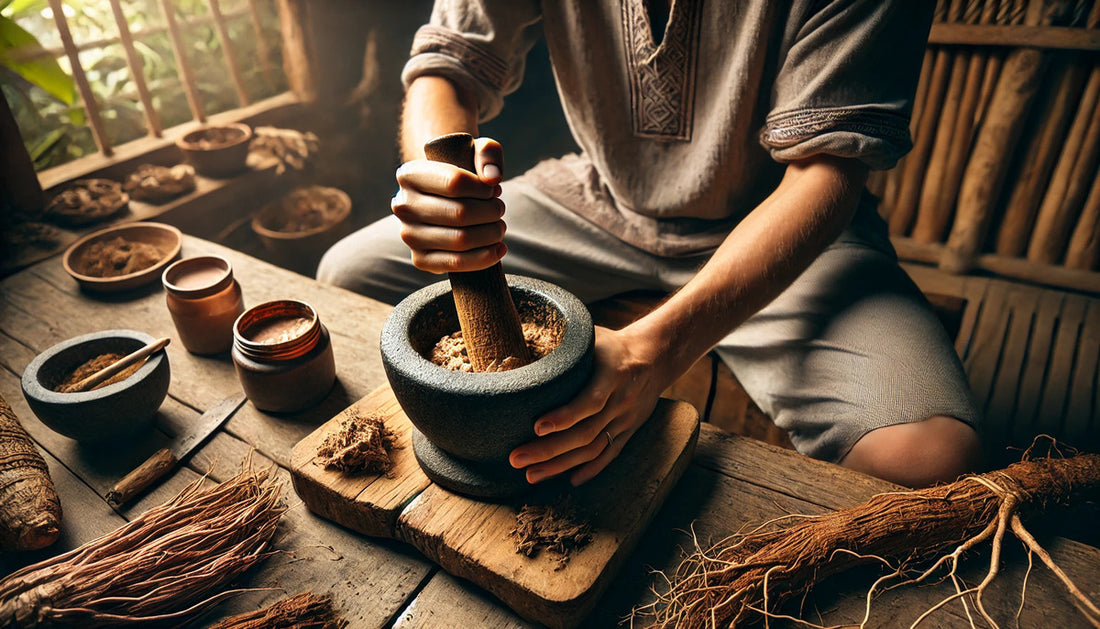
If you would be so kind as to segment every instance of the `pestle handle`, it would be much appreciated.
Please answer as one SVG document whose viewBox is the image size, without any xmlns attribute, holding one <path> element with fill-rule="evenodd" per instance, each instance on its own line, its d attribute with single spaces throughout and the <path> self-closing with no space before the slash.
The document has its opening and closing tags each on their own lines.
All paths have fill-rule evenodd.
<svg viewBox="0 0 1100 629">
<path fill-rule="evenodd" d="M 530 356 L 524 338 L 517 310 L 507 286 L 501 263 L 497 263 L 487 269 L 470 272 L 453 272 L 448 274 L 465 345 L 474 371 L 488 371 L 503 364 L 510 357 L 516 367 L 529 364 Z M 475 173 L 474 144 L 471 134 L 455 133 L 435 138 L 426 143 L 424 149 L 427 159 L 444 162 Z"/>
</svg>

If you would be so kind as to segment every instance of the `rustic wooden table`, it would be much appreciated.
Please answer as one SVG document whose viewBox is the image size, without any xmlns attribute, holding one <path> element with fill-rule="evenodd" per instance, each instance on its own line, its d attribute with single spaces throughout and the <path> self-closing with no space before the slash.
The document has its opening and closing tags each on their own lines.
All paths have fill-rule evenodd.
<svg viewBox="0 0 1100 629">
<path fill-rule="evenodd" d="M 274 462 L 287 484 L 290 504 L 297 503 L 286 472 L 292 447 L 316 427 L 385 382 L 378 349 L 379 333 L 389 306 L 311 280 L 206 241 L 185 237 L 183 256 L 214 253 L 230 258 L 248 306 L 288 296 L 312 303 L 332 333 L 338 376 L 337 386 L 320 406 L 292 416 L 270 416 L 245 403 L 206 445 L 153 491 L 116 512 L 101 497 L 114 482 L 166 441 L 160 432 L 139 445 L 107 452 L 86 450 L 42 425 L 29 409 L 20 391 L 19 376 L 33 357 L 53 344 L 80 334 L 112 328 L 131 328 L 175 339 L 168 349 L 172 373 L 169 396 L 159 411 L 164 423 L 188 422 L 240 388 L 230 359 L 192 356 L 179 343 L 158 285 L 119 297 L 82 294 L 54 257 L 0 281 L 0 393 L 10 402 L 45 455 L 64 507 L 63 538 L 47 551 L 1 557 L 3 572 L 93 539 L 171 497 L 207 470 L 216 481 L 228 477 L 252 450 L 257 463 Z M 690 529 L 701 540 L 715 541 L 748 525 L 790 513 L 816 514 L 857 504 L 875 493 L 895 488 L 876 479 L 704 426 L 693 462 L 586 624 L 608 628 L 646 598 L 657 569 L 671 571 L 679 561 L 681 548 L 691 547 Z M 291 594 L 306 590 L 329 594 L 353 627 L 532 627 L 475 585 L 450 577 L 403 544 L 365 538 L 319 518 L 300 506 L 285 513 L 274 544 L 288 552 L 271 557 L 246 578 L 251 586 L 276 586 Z M 1083 621 L 1054 577 L 1038 564 L 1028 579 L 1027 598 L 1018 626 L 1082 627 Z M 804 618 L 826 625 L 861 620 L 864 593 L 875 576 L 869 573 L 823 583 L 804 604 Z M 949 584 L 893 591 L 876 599 L 868 626 L 905 626 L 953 590 Z M 1048 535 L 1042 539 L 1062 567 L 1094 601 L 1100 600 L 1100 549 Z M 1014 625 L 1027 559 L 1011 542 L 1005 562 L 985 601 L 1002 626 Z M 244 595 L 216 609 L 217 616 L 256 608 L 285 596 L 279 591 Z M 951 603 L 921 626 L 969 626 L 962 604 Z M 965 581 L 976 584 L 988 567 L 988 557 L 980 554 L 965 563 Z"/>
</svg>

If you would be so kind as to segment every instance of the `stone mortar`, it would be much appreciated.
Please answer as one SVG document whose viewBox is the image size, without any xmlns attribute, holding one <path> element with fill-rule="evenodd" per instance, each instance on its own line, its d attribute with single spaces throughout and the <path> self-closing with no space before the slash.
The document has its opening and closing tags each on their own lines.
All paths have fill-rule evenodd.
<svg viewBox="0 0 1100 629">
<path fill-rule="evenodd" d="M 460 329 L 448 281 L 439 282 L 415 292 L 397 305 L 385 322 L 381 337 L 382 359 L 392 390 L 414 426 L 413 441 L 416 458 L 429 478 L 448 489 L 480 498 L 506 498 L 529 489 L 522 470 L 512 469 L 507 460 L 512 449 L 535 438 L 534 421 L 544 413 L 570 401 L 587 382 L 592 371 L 594 334 L 591 316 L 581 300 L 554 284 L 526 277 L 509 275 L 506 280 L 522 320 L 535 320 L 547 325 L 564 327 L 560 345 L 548 355 L 518 369 L 492 373 L 456 372 L 430 362 L 431 348 L 443 337 Z"/>
</svg>

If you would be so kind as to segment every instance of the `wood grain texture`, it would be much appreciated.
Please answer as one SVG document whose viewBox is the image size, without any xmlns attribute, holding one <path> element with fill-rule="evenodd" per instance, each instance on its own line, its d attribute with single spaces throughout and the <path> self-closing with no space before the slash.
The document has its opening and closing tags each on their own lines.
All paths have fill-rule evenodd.
<svg viewBox="0 0 1100 629">
<path fill-rule="evenodd" d="M 421 470 L 414 456 L 411 441 L 411 425 L 389 387 L 383 386 L 366 396 L 307 436 L 292 449 L 290 467 L 295 491 L 309 509 L 321 516 L 366 535 L 390 538 L 396 537 L 395 527 L 398 516 L 406 505 L 432 483 Z M 326 435 L 338 429 L 346 413 L 357 413 L 363 416 L 376 412 L 386 418 L 386 426 L 396 437 L 395 448 L 390 452 L 394 467 L 389 475 L 348 475 L 339 471 L 326 469 L 318 462 L 317 451 Z"/>
<path fill-rule="evenodd" d="M 502 600 L 522 617 L 554 627 L 573 627 L 584 619 L 634 547 L 652 517 L 688 465 L 699 431 L 698 414 L 686 403 L 662 400 L 647 423 L 637 432 L 616 460 L 595 479 L 568 492 L 571 501 L 593 528 L 593 540 L 559 570 L 556 559 L 544 551 L 532 559 L 517 553 L 510 535 L 518 507 L 526 501 L 553 503 L 560 488 L 549 486 L 511 504 L 494 504 L 461 498 L 433 484 L 409 504 L 399 517 L 398 534 L 453 575 L 472 580 Z"/>
</svg>

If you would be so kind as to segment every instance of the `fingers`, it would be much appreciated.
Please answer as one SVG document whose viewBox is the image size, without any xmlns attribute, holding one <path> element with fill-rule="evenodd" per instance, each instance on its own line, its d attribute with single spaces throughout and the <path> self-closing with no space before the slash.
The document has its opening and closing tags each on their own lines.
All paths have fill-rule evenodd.
<svg viewBox="0 0 1100 629">
<path fill-rule="evenodd" d="M 475 142 L 475 164 L 476 170 L 486 184 L 495 185 L 502 181 L 504 164 L 503 159 L 503 151 L 501 145 L 491 138 L 477 138 Z"/>
<path fill-rule="evenodd" d="M 507 246 L 502 242 L 492 246 L 461 252 L 434 250 L 423 251 L 411 249 L 413 265 L 419 269 L 436 274 L 459 272 L 467 272 L 485 269 L 494 265 L 507 253 Z"/>
<path fill-rule="evenodd" d="M 421 193 L 414 190 L 400 189 L 391 201 L 391 210 L 403 223 L 416 223 L 452 227 L 464 227 L 499 222 L 505 211 L 504 203 L 499 198 L 483 199 L 454 199 Z"/>
<path fill-rule="evenodd" d="M 403 164 L 397 169 L 396 178 L 401 190 L 414 190 L 424 194 L 428 194 L 455 199 L 490 199 L 500 195 L 499 181 L 488 183 L 479 178 L 476 174 L 443 162 L 427 160 L 413 160 Z"/>
<path fill-rule="evenodd" d="M 413 250 L 441 250 L 451 252 L 464 252 L 497 245 L 503 238 L 506 228 L 503 220 L 492 223 L 463 228 L 443 227 L 434 225 L 404 224 L 401 233 L 402 240 Z"/>
<path fill-rule="evenodd" d="M 607 467 L 621 452 L 636 430 L 630 429 L 619 435 L 594 459 L 577 467 L 570 476 L 570 483 L 574 486 L 578 486 L 592 479 Z"/>
</svg>

